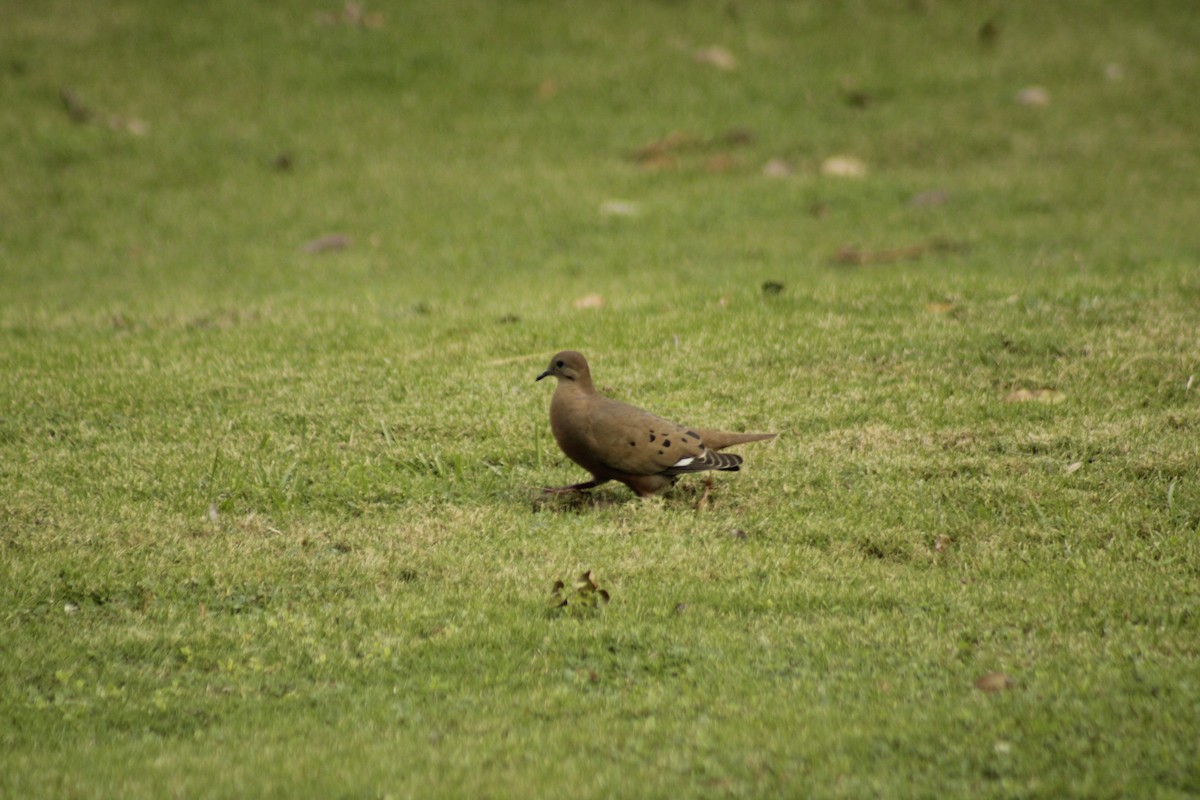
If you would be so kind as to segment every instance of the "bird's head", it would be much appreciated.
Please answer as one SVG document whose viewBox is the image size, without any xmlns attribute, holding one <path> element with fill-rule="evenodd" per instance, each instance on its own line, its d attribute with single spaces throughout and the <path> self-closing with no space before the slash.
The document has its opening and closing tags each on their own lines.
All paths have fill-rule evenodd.
<svg viewBox="0 0 1200 800">
<path fill-rule="evenodd" d="M 547 369 L 538 376 L 537 380 L 552 376 L 562 381 L 568 381 L 586 383 L 590 383 L 590 371 L 585 357 L 577 351 L 561 351 L 552 358 Z"/>
</svg>

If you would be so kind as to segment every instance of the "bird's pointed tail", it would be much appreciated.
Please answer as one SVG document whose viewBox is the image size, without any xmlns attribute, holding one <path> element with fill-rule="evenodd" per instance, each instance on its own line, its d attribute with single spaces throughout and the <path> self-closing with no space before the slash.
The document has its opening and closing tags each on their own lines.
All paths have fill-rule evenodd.
<svg viewBox="0 0 1200 800">
<path fill-rule="evenodd" d="M 710 450 L 720 450 L 730 446 L 750 442 L 769 440 L 776 437 L 777 433 L 740 433 L 701 429 L 696 431 L 700 435 L 701 439 Z"/>
</svg>

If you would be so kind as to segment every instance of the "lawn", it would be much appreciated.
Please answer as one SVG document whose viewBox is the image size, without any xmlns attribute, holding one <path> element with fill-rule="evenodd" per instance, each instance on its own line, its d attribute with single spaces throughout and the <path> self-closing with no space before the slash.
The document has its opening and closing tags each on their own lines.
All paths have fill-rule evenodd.
<svg viewBox="0 0 1200 800">
<path fill-rule="evenodd" d="M 698 2 L 351 3 L 10 2 L 0 29 L 0 694 L 0 797 L 1180 797 L 1200 795 L 1200 225 L 1200 19 L 1190 2 Z M 777 440 L 740 446 L 743 471 L 693 478 L 647 501 L 612 483 L 581 499 L 544 497 L 539 488 L 587 479 L 554 445 L 547 418 L 552 387 L 533 379 L 561 348 L 583 350 L 602 391 L 692 426 L 779 432 Z M 590 570 L 611 601 L 551 608 L 552 587 Z"/>
</svg>

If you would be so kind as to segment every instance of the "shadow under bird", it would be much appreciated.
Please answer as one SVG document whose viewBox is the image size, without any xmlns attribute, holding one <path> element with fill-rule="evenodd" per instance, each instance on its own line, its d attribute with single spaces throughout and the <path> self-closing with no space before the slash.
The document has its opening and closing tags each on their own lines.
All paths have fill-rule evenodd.
<svg viewBox="0 0 1200 800">
<path fill-rule="evenodd" d="M 592 474 L 593 480 L 562 487 L 548 487 L 546 492 L 561 493 L 590 489 L 612 480 L 623 482 L 639 496 L 646 497 L 672 486 L 680 475 L 711 470 L 738 471 L 743 460 L 740 455 L 718 452 L 732 445 L 775 438 L 775 433 L 737 433 L 682 426 L 635 407 L 599 394 L 594 387 L 587 361 L 580 352 L 563 350 L 552 358 L 548 367 L 536 380 L 554 376 L 558 381 L 550 409 L 551 428 L 558 445 L 569 458 Z"/>
</svg>

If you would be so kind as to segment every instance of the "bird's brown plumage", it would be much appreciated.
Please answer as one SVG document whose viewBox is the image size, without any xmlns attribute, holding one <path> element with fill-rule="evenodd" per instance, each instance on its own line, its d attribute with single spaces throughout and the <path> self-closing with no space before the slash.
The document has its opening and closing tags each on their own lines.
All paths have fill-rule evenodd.
<svg viewBox="0 0 1200 800">
<path fill-rule="evenodd" d="M 640 496 L 648 496 L 672 485 L 680 474 L 710 470 L 737 471 L 742 461 L 741 456 L 717 452 L 731 445 L 774 438 L 776 434 L 736 433 L 686 427 L 666 420 L 641 409 L 606 397 L 595 391 L 586 357 L 575 351 L 562 351 L 552 358 L 549 366 L 537 379 L 556 377 L 557 383 L 550 410 L 551 427 L 556 441 L 567 456 L 593 475 L 593 480 L 552 491 L 587 490 L 610 480 L 622 481 Z"/>
</svg>

